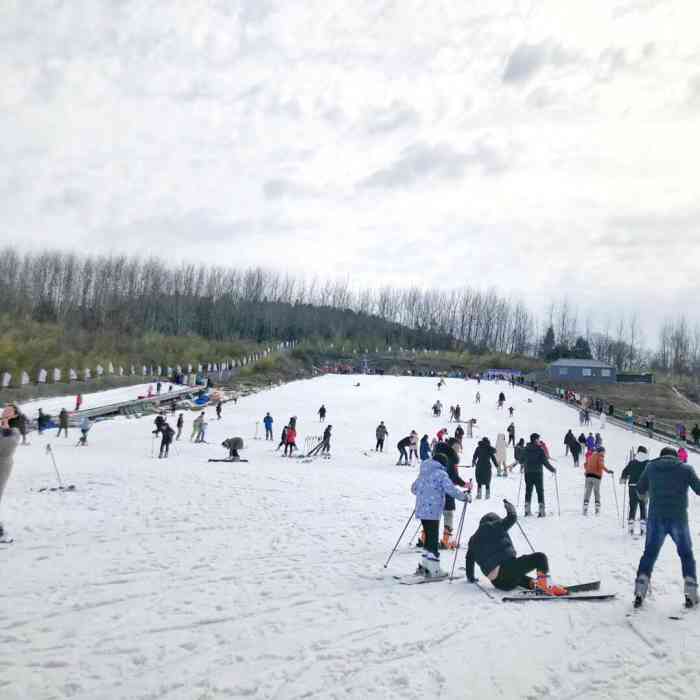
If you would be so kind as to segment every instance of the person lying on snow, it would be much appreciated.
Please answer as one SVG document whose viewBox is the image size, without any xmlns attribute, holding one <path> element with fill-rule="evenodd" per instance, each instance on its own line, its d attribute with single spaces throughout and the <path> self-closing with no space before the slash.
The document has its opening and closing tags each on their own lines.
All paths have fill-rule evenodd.
<svg viewBox="0 0 700 700">
<path fill-rule="evenodd" d="M 506 517 L 502 519 L 495 513 L 488 513 L 481 518 L 478 528 L 469 540 L 466 558 L 466 576 L 469 582 L 474 583 L 478 580 L 474 574 L 474 568 L 477 563 L 484 574 L 498 590 L 510 591 L 519 586 L 530 589 L 536 589 L 547 595 L 564 596 L 569 592 L 563 587 L 549 584 L 549 566 L 547 557 L 542 551 L 518 557 L 508 531 L 517 521 L 516 507 L 504 498 Z M 536 579 L 529 578 L 526 574 L 534 570 L 538 571 Z"/>
</svg>

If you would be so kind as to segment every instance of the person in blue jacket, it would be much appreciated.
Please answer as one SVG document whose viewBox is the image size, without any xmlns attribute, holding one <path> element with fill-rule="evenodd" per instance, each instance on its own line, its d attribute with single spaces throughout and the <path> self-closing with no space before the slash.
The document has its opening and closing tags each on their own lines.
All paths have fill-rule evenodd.
<svg viewBox="0 0 700 700">
<path fill-rule="evenodd" d="M 688 488 L 700 496 L 700 480 L 692 466 L 682 462 L 673 448 L 662 448 L 659 458 L 649 461 L 637 482 L 636 490 L 642 498 L 648 494 L 649 502 L 645 548 L 639 564 L 635 586 L 634 607 L 640 607 L 648 592 L 650 579 L 654 566 L 667 535 L 673 539 L 681 561 L 686 607 L 693 607 L 698 605 L 698 589 L 696 567 L 688 521 Z"/>
<path fill-rule="evenodd" d="M 273 439 L 273 433 L 272 429 L 273 423 L 273 419 L 268 411 L 263 420 L 264 425 L 265 429 L 265 439 L 272 441 Z"/>
<path fill-rule="evenodd" d="M 421 462 L 431 457 L 431 451 L 428 434 L 424 434 L 424 435 L 421 439 L 419 447 L 420 458 Z"/>
<path fill-rule="evenodd" d="M 439 542 L 439 526 L 444 507 L 446 494 L 461 501 L 466 501 L 470 498 L 468 492 L 462 491 L 455 487 L 449 477 L 447 471 L 448 460 L 446 455 L 441 453 L 421 463 L 418 477 L 411 487 L 411 491 L 416 497 L 415 517 L 421 521 L 425 533 L 424 550 L 417 572 L 429 577 L 441 576 L 446 575 L 440 569 Z"/>
</svg>

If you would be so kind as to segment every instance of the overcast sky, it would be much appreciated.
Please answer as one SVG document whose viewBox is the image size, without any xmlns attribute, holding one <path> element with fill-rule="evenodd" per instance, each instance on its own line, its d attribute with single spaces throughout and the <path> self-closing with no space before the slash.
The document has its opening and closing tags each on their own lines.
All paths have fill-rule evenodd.
<svg viewBox="0 0 700 700">
<path fill-rule="evenodd" d="M 651 336 L 661 315 L 683 309 L 699 321 L 700 237 L 700 3 L 696 0 L 535 0 L 531 1 L 401 0 L 3 0 L 0 9 L 0 240 L 28 248 L 153 253 L 172 260 L 193 259 L 228 265 L 255 265 L 347 278 L 356 285 L 491 286 L 525 300 L 537 312 L 563 296 L 600 318 L 638 307 Z"/>
</svg>

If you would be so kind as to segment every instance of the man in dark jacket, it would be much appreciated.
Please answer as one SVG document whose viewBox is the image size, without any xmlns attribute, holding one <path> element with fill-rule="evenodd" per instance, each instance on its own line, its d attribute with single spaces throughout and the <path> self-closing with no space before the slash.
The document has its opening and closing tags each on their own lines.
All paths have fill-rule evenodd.
<svg viewBox="0 0 700 700">
<path fill-rule="evenodd" d="M 681 562 L 682 574 L 684 578 L 686 607 L 692 607 L 698 604 L 698 591 L 695 560 L 693 555 L 691 538 L 688 523 L 688 488 L 700 496 L 700 481 L 692 467 L 680 461 L 675 450 L 671 448 L 663 448 L 658 459 L 650 461 L 637 482 L 637 491 L 643 498 L 648 492 L 650 500 L 645 547 L 639 564 L 635 586 L 635 607 L 640 607 L 648 591 L 650 578 L 657 558 L 667 535 L 671 537 L 676 545 Z"/>
<path fill-rule="evenodd" d="M 628 483 L 629 499 L 629 509 L 628 524 L 629 534 L 634 534 L 634 526 L 637 510 L 639 507 L 640 517 L 640 535 L 645 535 L 647 509 L 645 500 L 641 499 L 636 489 L 637 484 L 642 474 L 648 463 L 648 451 L 644 446 L 640 446 L 637 451 L 635 458 L 630 461 L 627 466 L 623 469 L 620 480 L 620 484 Z"/>
<path fill-rule="evenodd" d="M 397 448 L 399 451 L 399 459 L 396 465 L 401 465 L 403 464 L 408 465 L 409 459 L 407 450 L 411 442 L 411 435 L 405 437 L 397 443 Z"/>
<path fill-rule="evenodd" d="M 169 455 L 169 447 L 173 440 L 175 432 L 165 420 L 164 418 L 159 428 L 162 435 L 161 444 L 159 454 L 159 458 L 167 458 Z"/>
<path fill-rule="evenodd" d="M 478 529 L 470 539 L 466 556 L 466 576 L 469 582 L 477 582 L 473 569 L 477 563 L 484 574 L 497 589 L 508 591 L 520 586 L 530 589 L 536 587 L 551 595 L 564 595 L 568 592 L 562 587 L 549 585 L 548 578 L 549 567 L 547 557 L 542 551 L 518 557 L 508 531 L 517 521 L 516 508 L 504 498 L 506 516 L 504 520 L 494 513 L 488 513 L 481 518 Z M 526 574 L 533 570 L 537 570 L 537 580 L 530 578 Z"/>
<path fill-rule="evenodd" d="M 524 516 L 531 516 L 531 501 L 533 488 L 537 491 L 538 505 L 538 517 L 545 517 L 545 506 L 543 480 L 543 466 L 553 473 L 557 471 L 550 463 L 545 452 L 539 444 L 540 436 L 536 432 L 530 436 L 530 442 L 526 445 L 521 454 L 521 462 L 523 466 L 525 481 L 525 495 Z"/>
<path fill-rule="evenodd" d="M 444 454 L 447 460 L 447 464 L 446 471 L 452 483 L 457 486 L 464 488 L 468 485 L 459 475 L 457 467 L 460 460 L 456 448 L 456 441 L 453 437 L 446 442 L 441 442 L 436 445 L 434 449 L 434 455 Z M 443 536 L 440 542 L 440 547 L 444 549 L 454 549 L 456 545 L 453 539 L 454 523 L 455 498 L 445 493 L 445 503 L 443 509 Z"/>
<path fill-rule="evenodd" d="M 500 468 L 496 459 L 496 450 L 492 447 L 488 438 L 484 437 L 478 444 L 473 456 L 472 464 L 475 468 L 475 475 L 477 483 L 477 499 L 482 499 L 482 487 L 485 487 L 485 498 L 490 499 L 490 486 L 492 475 L 492 464 L 498 469 Z"/>
<path fill-rule="evenodd" d="M 62 430 L 66 439 L 68 436 L 68 413 L 65 408 L 62 408 L 59 414 L 59 426 L 58 430 L 57 437 L 60 437 Z"/>
<path fill-rule="evenodd" d="M 375 451 L 383 452 L 384 442 L 389 433 L 383 421 L 380 422 L 375 431 L 376 438 L 376 442 Z"/>
<path fill-rule="evenodd" d="M 567 452 L 571 452 L 572 457 L 575 468 L 579 466 L 579 461 L 581 450 L 581 444 L 579 443 L 571 430 L 569 430 L 565 436 L 564 443 L 567 448 Z"/>
</svg>

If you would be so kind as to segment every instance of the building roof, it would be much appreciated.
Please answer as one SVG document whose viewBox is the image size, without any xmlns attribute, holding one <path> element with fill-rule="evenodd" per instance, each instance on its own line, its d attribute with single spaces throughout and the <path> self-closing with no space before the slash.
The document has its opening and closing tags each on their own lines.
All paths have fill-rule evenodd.
<svg viewBox="0 0 700 700">
<path fill-rule="evenodd" d="M 582 367 L 587 368 L 595 368 L 616 369 L 613 365 L 596 360 L 573 359 L 563 358 L 550 363 L 550 366 Z"/>
</svg>

